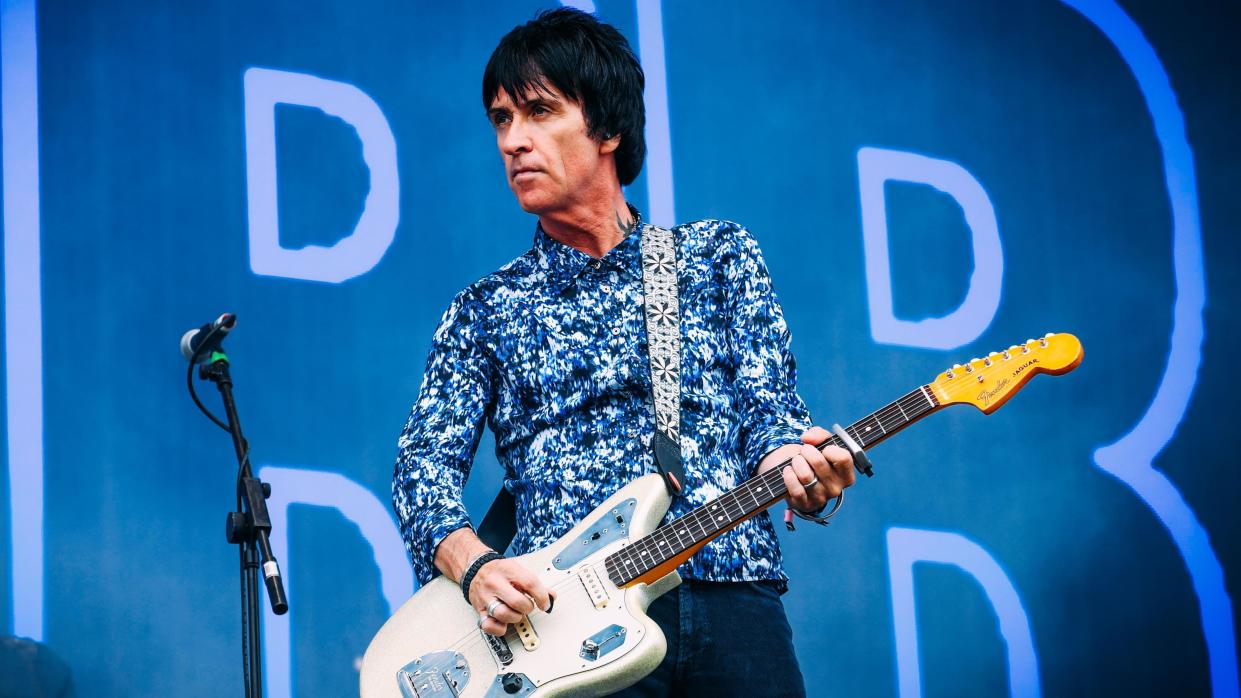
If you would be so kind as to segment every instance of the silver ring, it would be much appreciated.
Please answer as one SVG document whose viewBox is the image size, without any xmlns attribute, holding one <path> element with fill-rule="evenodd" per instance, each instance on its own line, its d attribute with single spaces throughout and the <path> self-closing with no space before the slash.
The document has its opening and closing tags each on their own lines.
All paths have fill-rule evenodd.
<svg viewBox="0 0 1241 698">
<path fill-rule="evenodd" d="M 816 475 L 810 482 L 804 483 L 803 487 L 807 489 L 811 487 L 819 482 L 819 480 Z"/>
<path fill-rule="evenodd" d="M 504 602 L 498 598 L 495 598 L 492 602 L 488 604 L 486 611 L 487 615 L 493 618 L 495 617 L 493 611 L 499 606 L 504 604 Z"/>
<path fill-rule="evenodd" d="M 489 616 L 485 614 L 480 613 L 478 619 L 477 624 L 477 628 L 481 630 L 484 623 Z"/>
</svg>

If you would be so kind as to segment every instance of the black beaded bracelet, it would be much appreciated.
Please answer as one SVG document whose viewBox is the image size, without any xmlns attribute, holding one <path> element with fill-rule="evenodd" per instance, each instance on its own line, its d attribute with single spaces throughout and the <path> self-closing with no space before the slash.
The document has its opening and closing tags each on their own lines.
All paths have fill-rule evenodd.
<svg viewBox="0 0 1241 698">
<path fill-rule="evenodd" d="M 487 563 L 499 559 L 503 559 L 504 556 L 494 551 L 489 551 L 476 556 L 461 579 L 460 584 L 464 598 L 468 603 L 470 602 L 469 591 L 471 583 L 479 570 Z"/>
</svg>

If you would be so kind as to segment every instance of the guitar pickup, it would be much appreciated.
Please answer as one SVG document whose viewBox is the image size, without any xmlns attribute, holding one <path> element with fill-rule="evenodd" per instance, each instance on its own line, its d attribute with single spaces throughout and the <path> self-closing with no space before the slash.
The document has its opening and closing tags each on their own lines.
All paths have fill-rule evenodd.
<svg viewBox="0 0 1241 698">
<path fill-rule="evenodd" d="M 603 609 L 608 605 L 610 598 L 595 569 L 589 565 L 581 568 L 579 572 L 578 577 L 592 602 L 597 609 Z"/>
<path fill-rule="evenodd" d="M 540 642 L 537 634 L 527 616 L 523 616 L 521 620 L 513 625 L 524 647 L 528 651 L 533 651 L 539 647 Z"/>
</svg>

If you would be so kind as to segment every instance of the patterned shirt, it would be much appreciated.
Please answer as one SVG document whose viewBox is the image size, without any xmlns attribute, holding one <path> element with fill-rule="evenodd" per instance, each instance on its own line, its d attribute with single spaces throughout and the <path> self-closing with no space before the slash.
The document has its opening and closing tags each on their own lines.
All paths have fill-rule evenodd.
<svg viewBox="0 0 1241 698">
<path fill-rule="evenodd" d="M 655 428 L 644 316 L 640 224 L 600 260 L 554 240 L 537 227 L 532 250 L 458 293 L 435 331 L 420 393 L 401 435 L 393 485 L 394 505 L 403 537 L 420 584 L 439 574 L 432 561 L 436 547 L 450 532 L 470 524 L 461 496 L 486 419 L 495 436 L 497 461 L 505 468 L 504 486 L 516 496 L 518 526 L 511 552 L 520 555 L 553 543 L 623 485 L 655 469 L 651 443 Z M 681 515 L 752 478 L 762 457 L 781 445 L 798 442 L 810 423 L 808 411 L 795 389 L 795 366 L 788 329 L 756 241 L 747 230 L 732 222 L 708 220 L 675 227 L 681 322 L 681 449 L 685 471 L 685 496 L 674 497 L 667 520 Z M 709 543 L 678 570 L 687 578 L 720 581 L 783 579 L 782 560 L 771 518 L 762 513 Z"/>
</svg>

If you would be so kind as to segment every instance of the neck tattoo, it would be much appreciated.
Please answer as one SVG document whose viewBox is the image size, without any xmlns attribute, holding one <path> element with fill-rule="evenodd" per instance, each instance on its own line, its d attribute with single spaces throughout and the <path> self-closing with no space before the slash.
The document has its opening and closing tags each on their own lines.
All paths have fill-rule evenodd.
<svg viewBox="0 0 1241 698">
<path fill-rule="evenodd" d="M 618 228 L 623 235 L 628 236 L 633 230 L 636 222 L 634 218 L 630 217 L 628 221 L 622 219 L 621 215 L 618 212 L 616 219 L 616 223 Z"/>
</svg>

